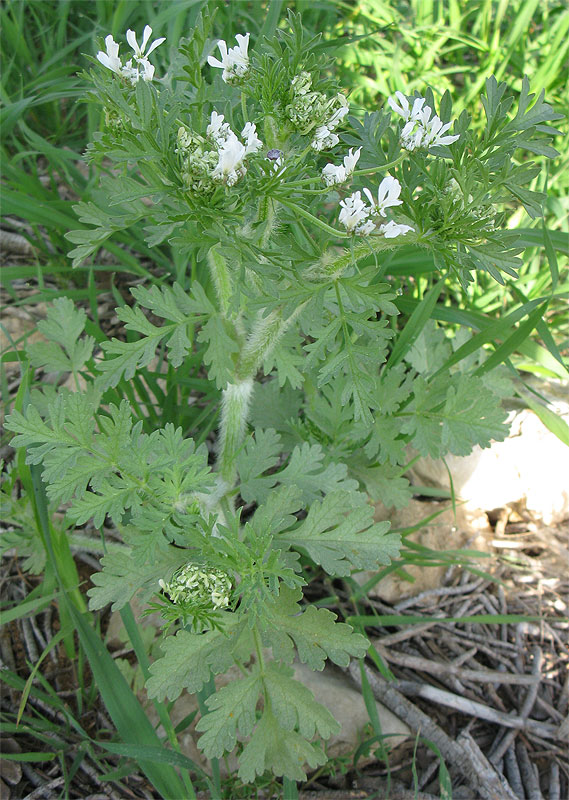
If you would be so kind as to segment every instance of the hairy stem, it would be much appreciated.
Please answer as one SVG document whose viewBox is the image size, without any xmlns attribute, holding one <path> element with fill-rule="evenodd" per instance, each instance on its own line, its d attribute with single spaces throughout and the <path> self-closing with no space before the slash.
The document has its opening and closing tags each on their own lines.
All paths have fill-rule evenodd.
<svg viewBox="0 0 569 800">
<path fill-rule="evenodd" d="M 217 464 L 220 477 L 223 483 L 224 493 L 233 487 L 236 476 L 235 458 L 242 442 L 248 415 L 249 404 L 253 388 L 253 379 L 249 377 L 227 385 L 223 392 L 218 458 Z"/>
<path fill-rule="evenodd" d="M 218 252 L 214 245 L 209 251 L 207 258 L 208 264 L 219 303 L 221 313 L 224 317 L 228 317 L 229 313 L 229 309 L 232 292 L 232 279 L 225 258 Z"/>
</svg>

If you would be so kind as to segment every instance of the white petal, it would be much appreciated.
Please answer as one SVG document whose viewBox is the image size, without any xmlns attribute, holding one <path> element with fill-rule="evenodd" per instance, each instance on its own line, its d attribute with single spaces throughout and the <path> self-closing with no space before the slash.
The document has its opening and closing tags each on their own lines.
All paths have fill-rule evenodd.
<svg viewBox="0 0 569 800">
<path fill-rule="evenodd" d="M 129 45 L 137 55 L 140 53 L 135 33 L 133 30 L 129 29 L 126 34 L 127 41 Z"/>
<path fill-rule="evenodd" d="M 146 54 L 147 57 L 160 45 L 166 40 L 166 37 L 161 37 L 153 42 L 148 50 Z"/>
<path fill-rule="evenodd" d="M 210 55 L 207 60 L 209 65 L 210 65 L 217 68 L 224 68 L 224 64 L 216 58 L 214 56 Z"/>
<path fill-rule="evenodd" d="M 236 35 L 235 38 L 238 43 L 238 47 L 242 57 L 245 59 L 248 59 L 248 49 L 250 34 L 246 33 L 245 35 L 239 34 Z"/>
<path fill-rule="evenodd" d="M 112 69 L 110 62 L 109 56 L 104 52 L 99 50 L 96 56 L 97 60 L 108 69 Z"/>
<path fill-rule="evenodd" d="M 147 44 L 149 40 L 152 33 L 152 28 L 148 25 L 146 25 L 143 32 L 143 37 L 141 47 L 141 53 L 144 53 Z"/>
</svg>

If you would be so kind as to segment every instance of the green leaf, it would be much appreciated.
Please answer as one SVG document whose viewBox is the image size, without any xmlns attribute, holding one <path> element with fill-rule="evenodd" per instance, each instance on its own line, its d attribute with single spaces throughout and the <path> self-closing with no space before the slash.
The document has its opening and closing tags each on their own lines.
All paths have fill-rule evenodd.
<svg viewBox="0 0 569 800">
<path fill-rule="evenodd" d="M 271 662 L 267 666 L 263 681 L 271 703 L 271 708 L 280 725 L 287 730 L 297 729 L 299 733 L 307 739 L 312 739 L 316 733 L 326 740 L 334 733 L 338 733 L 341 727 L 331 714 L 329 710 L 315 700 L 311 691 L 301 683 L 293 678 L 293 669 L 285 665 Z"/>
<path fill-rule="evenodd" d="M 238 728 L 242 735 L 246 736 L 250 734 L 256 722 L 256 706 L 261 686 L 261 678 L 257 669 L 254 673 L 245 678 L 233 681 L 213 694 L 207 699 L 206 703 L 210 713 L 202 717 L 195 729 L 202 733 L 198 746 L 208 758 L 220 758 L 224 753 L 229 752 L 235 747 Z"/>
<path fill-rule="evenodd" d="M 278 462 L 281 449 L 281 443 L 280 436 L 271 428 L 265 431 L 257 430 L 254 437 L 247 440 L 238 455 L 236 461 L 237 469 L 240 479 L 240 492 L 245 502 L 261 502 L 267 498 L 277 479 L 275 475 L 263 476 L 263 473 L 275 466 Z"/>
<path fill-rule="evenodd" d="M 408 417 L 403 423 L 402 432 L 411 434 L 414 448 L 423 454 L 436 458 L 449 451 L 457 455 L 468 455 L 474 446 L 489 447 L 492 440 L 502 441 L 507 435 L 508 429 L 504 424 L 507 414 L 501 407 L 499 400 L 484 384 L 482 379 L 461 374 L 453 378 L 450 387 L 444 374 L 428 384 L 420 379 L 415 380 L 415 397 L 404 414 Z"/>
<path fill-rule="evenodd" d="M 175 636 L 167 637 L 161 645 L 165 655 L 150 666 L 151 677 L 146 684 L 149 696 L 163 700 L 166 696 L 170 700 L 175 700 L 184 688 L 193 693 L 201 690 L 211 676 L 225 672 L 234 662 L 235 658 L 245 662 L 254 648 L 250 631 L 236 615 L 228 612 L 220 615 L 222 622 L 222 630 L 211 630 L 201 634 L 193 634 L 181 629 Z"/>
<path fill-rule="evenodd" d="M 111 610 L 116 611 L 125 606 L 137 592 L 142 592 L 143 599 L 147 599 L 155 592 L 159 591 L 158 580 L 162 578 L 167 581 L 176 568 L 187 562 L 187 552 L 171 547 L 150 563 L 143 564 L 137 563 L 128 550 L 124 552 L 113 551 L 101 559 L 103 570 L 91 576 L 91 582 L 95 585 L 86 592 L 90 598 L 89 607 L 93 610 L 98 610 L 112 603 Z"/>
<path fill-rule="evenodd" d="M 357 482 L 347 478 L 347 468 L 345 464 L 329 464 L 323 468 L 323 462 L 325 455 L 321 446 L 317 444 L 312 445 L 304 443 L 300 446 L 295 447 L 285 468 L 276 474 L 279 483 L 287 485 L 295 485 L 301 490 L 305 502 L 310 502 L 320 497 L 322 493 L 328 493 L 338 489 L 357 490 Z"/>
<path fill-rule="evenodd" d="M 235 374 L 235 356 L 239 351 L 239 346 L 235 338 L 235 333 L 233 327 L 229 321 L 217 313 L 211 316 L 199 333 L 197 338 L 199 342 L 207 342 L 208 345 L 204 355 L 204 363 L 209 366 L 208 372 L 210 379 L 215 381 L 217 387 L 222 390 Z"/>
<path fill-rule="evenodd" d="M 302 595 L 301 591 L 281 586 L 279 598 L 271 605 L 267 606 L 267 623 L 263 631 L 263 637 L 266 644 L 272 648 L 275 659 L 291 663 L 294 657 L 294 647 L 296 646 L 300 660 L 314 670 L 320 670 L 324 668 L 326 658 L 343 667 L 349 666 L 350 656 L 358 658 L 363 657 L 369 645 L 368 640 L 362 635 L 354 633 L 350 625 L 336 622 L 337 616 L 328 610 L 310 606 L 303 613 L 298 601 Z"/>
<path fill-rule="evenodd" d="M 408 479 L 401 475 L 401 468 L 388 464 L 372 467 L 358 465 L 351 470 L 356 476 L 362 480 L 370 497 L 374 502 L 381 501 L 386 507 L 405 508 L 413 497 L 413 491 Z"/>
<path fill-rule="evenodd" d="M 492 440 L 503 441 L 508 433 L 508 428 L 504 423 L 508 414 L 496 401 L 495 397 L 484 387 L 484 383 L 476 378 L 461 375 L 457 384 L 449 388 L 443 412 L 442 437 L 443 449 L 457 455 L 468 456 L 474 446 L 489 447 Z"/>
<path fill-rule="evenodd" d="M 313 769 L 325 763 L 327 759 L 323 751 L 315 745 L 308 742 L 296 732 L 284 730 L 279 724 L 275 716 L 269 708 L 265 708 L 263 715 L 251 739 L 244 749 L 240 761 L 238 777 L 246 783 L 254 782 L 256 774 L 260 776 L 269 771 L 278 776 L 285 776 L 292 780 L 305 780 L 306 774 L 302 767 L 306 763 Z"/>
<path fill-rule="evenodd" d="M 378 564 L 387 565 L 399 554 L 400 538 L 394 534 L 388 534 L 390 522 L 373 523 L 373 507 L 367 503 L 364 495 L 343 491 L 333 491 L 321 501 L 313 501 L 305 520 L 295 529 L 279 535 L 279 539 L 296 548 L 302 547 L 314 561 L 322 566 L 328 574 L 346 576 L 354 569 L 372 569 Z"/>
<path fill-rule="evenodd" d="M 91 357 L 95 341 L 91 336 L 80 338 L 84 330 L 86 321 L 86 314 L 84 310 L 75 308 L 73 301 L 66 297 L 60 297 L 54 301 L 52 307 L 47 310 L 47 319 L 38 322 L 38 330 L 48 339 L 49 343 L 38 342 L 28 345 L 27 349 L 34 366 L 42 367 L 48 370 L 59 371 L 80 370 Z"/>
</svg>

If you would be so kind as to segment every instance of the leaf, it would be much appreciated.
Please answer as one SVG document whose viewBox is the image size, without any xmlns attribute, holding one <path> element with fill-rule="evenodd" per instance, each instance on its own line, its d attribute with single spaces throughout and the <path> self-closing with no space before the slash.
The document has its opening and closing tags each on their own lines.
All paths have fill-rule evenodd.
<svg viewBox="0 0 569 800">
<path fill-rule="evenodd" d="M 280 725 L 287 730 L 298 729 L 299 733 L 307 739 L 312 739 L 316 733 L 326 740 L 334 733 L 338 733 L 341 727 L 327 708 L 316 701 L 311 691 L 301 683 L 293 678 L 293 669 L 285 665 L 274 662 L 270 662 L 267 666 L 263 681 L 271 703 L 271 708 Z"/>
<path fill-rule="evenodd" d="M 347 467 L 343 464 L 329 464 L 323 468 L 324 452 L 321 446 L 317 444 L 312 445 L 305 443 L 294 448 L 286 467 L 277 474 L 278 482 L 287 485 L 297 485 L 301 490 L 305 502 L 310 502 L 320 497 L 322 493 L 328 493 L 338 489 L 357 490 L 357 482 L 347 478 Z"/>
<path fill-rule="evenodd" d="M 211 316 L 199 333 L 197 338 L 199 342 L 207 342 L 208 346 L 204 355 L 204 364 L 209 365 L 208 374 L 211 380 L 215 380 L 217 388 L 222 390 L 235 374 L 235 354 L 239 353 L 239 346 L 234 337 L 234 332 L 232 324 L 218 313 Z"/>
<path fill-rule="evenodd" d="M 408 479 L 401 475 L 401 468 L 386 464 L 374 467 L 358 465 L 351 470 L 358 477 L 362 480 L 370 497 L 374 502 L 381 501 L 386 507 L 405 508 L 413 497 L 413 490 Z"/>
<path fill-rule="evenodd" d="M 412 346 L 405 356 L 405 360 L 420 374 L 430 375 L 437 371 L 451 354 L 451 345 L 444 332 L 433 320 L 429 319 Z"/>
<path fill-rule="evenodd" d="M 261 678 L 257 669 L 253 674 L 245 678 L 233 681 L 210 696 L 205 702 L 210 712 L 202 717 L 195 729 L 203 734 L 197 744 L 208 758 L 220 758 L 224 753 L 232 751 L 236 744 L 238 728 L 242 735 L 246 736 L 250 734 L 256 722 L 256 706 L 261 686 Z"/>
<path fill-rule="evenodd" d="M 90 610 L 98 610 L 112 603 L 111 610 L 116 611 L 122 608 L 133 598 L 136 593 L 142 590 L 142 597 L 146 599 L 159 589 L 158 582 L 160 578 L 167 580 L 175 569 L 187 562 L 187 552 L 170 547 L 165 553 L 161 553 L 159 558 L 150 563 L 140 564 L 135 561 L 128 550 L 122 551 L 114 550 L 101 559 L 103 570 L 91 576 L 91 582 L 95 585 L 86 592 L 90 598 L 89 605 Z"/>
<path fill-rule="evenodd" d="M 175 700 L 184 688 L 192 693 L 200 691 L 212 675 L 223 673 L 233 664 L 235 658 L 245 662 L 254 648 L 249 629 L 236 615 L 227 612 L 220 615 L 223 622 L 223 630 L 211 630 L 201 634 L 196 634 L 181 630 L 175 635 L 166 638 L 162 645 L 164 656 L 153 663 L 150 668 L 151 676 L 147 683 L 148 696 L 152 698 Z"/>
<path fill-rule="evenodd" d="M 301 596 L 301 591 L 281 586 L 279 598 L 271 605 L 267 606 L 267 623 L 263 631 L 263 638 L 266 644 L 272 648 L 275 659 L 289 663 L 293 662 L 295 645 L 300 660 L 314 670 L 320 670 L 324 668 L 326 657 L 330 659 L 339 666 L 347 667 L 351 656 L 359 658 L 364 656 L 369 645 L 368 640 L 362 635 L 354 633 L 350 625 L 336 622 L 337 616 L 328 610 L 310 606 L 303 612 L 298 602 Z"/>
<path fill-rule="evenodd" d="M 246 783 L 252 783 L 257 775 L 261 776 L 268 771 L 277 776 L 285 776 L 291 780 L 303 780 L 307 777 L 301 765 L 307 763 L 312 768 L 323 765 L 327 760 L 323 751 L 315 745 L 308 742 L 296 732 L 283 729 L 270 709 L 266 708 L 251 739 L 244 749 L 240 759 L 239 778 Z"/>
<path fill-rule="evenodd" d="M 91 356 L 95 342 L 94 338 L 90 336 L 80 338 L 83 333 L 87 317 L 85 311 L 76 308 L 72 300 L 66 297 L 61 297 L 54 300 L 53 304 L 47 311 L 47 318 L 37 323 L 38 330 L 50 341 L 32 343 L 27 346 L 27 351 L 34 366 L 57 372 L 76 371 L 82 369 Z"/>
<path fill-rule="evenodd" d="M 484 448 L 490 446 L 492 441 L 502 441 L 506 438 L 509 428 L 504 423 L 508 414 L 496 401 L 495 396 L 487 390 L 480 379 L 461 375 L 457 385 L 449 388 L 443 413 L 442 442 L 443 449 L 457 455 L 468 455 L 476 444 Z"/>
<path fill-rule="evenodd" d="M 258 507 L 250 524 L 257 530 L 264 532 L 270 531 L 274 535 L 290 527 L 296 522 L 296 518 L 292 513 L 303 508 L 302 493 L 297 486 L 292 485 L 279 487 L 271 491 L 265 503 Z"/>
<path fill-rule="evenodd" d="M 366 501 L 365 496 L 345 491 L 335 491 L 327 495 L 322 501 L 313 501 L 305 520 L 295 529 L 279 535 L 279 539 L 296 548 L 302 547 L 314 561 L 322 566 L 329 575 L 347 576 L 354 569 L 373 569 L 377 564 L 388 565 L 399 553 L 400 537 L 394 534 L 388 534 L 390 522 L 373 523 L 373 508 Z"/>
<path fill-rule="evenodd" d="M 275 466 L 278 462 L 281 449 L 281 443 L 280 436 L 270 427 L 267 431 L 257 430 L 254 437 L 247 440 L 236 458 L 237 469 L 240 479 L 240 492 L 245 502 L 263 502 L 269 495 L 277 480 L 277 475 L 263 476 L 263 473 Z"/>
</svg>

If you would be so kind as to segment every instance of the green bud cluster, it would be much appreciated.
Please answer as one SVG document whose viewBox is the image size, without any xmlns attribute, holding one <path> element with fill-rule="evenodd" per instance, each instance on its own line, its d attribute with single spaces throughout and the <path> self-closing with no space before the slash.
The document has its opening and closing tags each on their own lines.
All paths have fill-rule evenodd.
<svg viewBox="0 0 569 800">
<path fill-rule="evenodd" d="M 312 76 L 307 72 L 301 72 L 291 82 L 291 102 L 286 106 L 285 111 L 287 117 L 297 129 L 303 133 L 307 133 L 314 125 L 322 121 L 329 106 L 329 100 L 322 92 L 310 91 L 312 83 Z"/>
<path fill-rule="evenodd" d="M 172 602 L 179 605 L 204 607 L 209 606 L 214 609 L 220 609 L 229 607 L 229 599 L 232 586 L 231 580 L 227 574 L 219 570 L 202 568 L 193 564 L 187 564 L 178 570 L 167 583 L 160 579 L 159 584 L 163 592 L 167 594 Z"/>
<path fill-rule="evenodd" d="M 216 184 L 211 176 L 218 162 L 218 155 L 216 150 L 210 148 L 204 138 L 193 133 L 183 126 L 179 127 L 177 137 L 178 146 L 176 151 L 182 158 L 182 169 L 181 173 L 183 182 L 186 188 L 192 192 L 205 193 L 213 192 Z"/>
<path fill-rule="evenodd" d="M 124 127 L 124 119 L 115 108 L 111 108 L 105 105 L 104 109 L 105 127 L 108 129 L 116 133 L 121 132 Z"/>
</svg>

